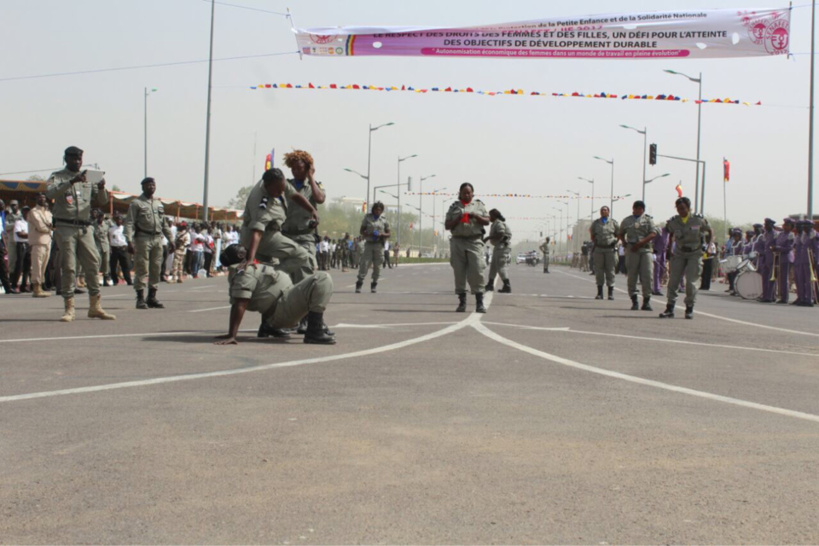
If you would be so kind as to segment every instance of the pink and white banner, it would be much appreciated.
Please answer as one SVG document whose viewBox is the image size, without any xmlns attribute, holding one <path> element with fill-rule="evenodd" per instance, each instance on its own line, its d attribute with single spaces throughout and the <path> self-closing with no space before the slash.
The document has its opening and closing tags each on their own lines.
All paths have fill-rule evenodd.
<svg viewBox="0 0 819 546">
<path fill-rule="evenodd" d="M 572 18 L 556 18 L 465 28 L 400 27 L 349 27 L 296 29 L 296 36 L 300 51 L 308 55 L 337 57 L 354 56 L 417 56 L 440 57 L 643 59 L 660 58 L 716 58 L 782 55 L 789 53 L 790 9 L 785 8 L 752 10 L 693 10 L 601 15 Z"/>
</svg>

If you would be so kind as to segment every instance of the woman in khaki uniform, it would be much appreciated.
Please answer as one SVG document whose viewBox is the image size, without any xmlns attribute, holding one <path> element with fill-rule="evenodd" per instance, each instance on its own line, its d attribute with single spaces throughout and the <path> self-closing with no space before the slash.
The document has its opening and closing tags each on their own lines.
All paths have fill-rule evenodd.
<svg viewBox="0 0 819 546">
<path fill-rule="evenodd" d="M 491 223 L 484 204 L 480 200 L 474 199 L 474 187 L 466 181 L 459 187 L 459 199 L 451 205 L 446 215 L 445 228 L 451 232 L 450 247 L 451 252 L 450 263 L 453 269 L 455 280 L 455 290 L 460 300 L 456 312 L 466 312 L 466 287 L 467 281 L 476 299 L 476 312 L 485 314 L 486 310 L 483 300 L 484 290 L 484 244 L 482 237 L 486 226 Z"/>
</svg>

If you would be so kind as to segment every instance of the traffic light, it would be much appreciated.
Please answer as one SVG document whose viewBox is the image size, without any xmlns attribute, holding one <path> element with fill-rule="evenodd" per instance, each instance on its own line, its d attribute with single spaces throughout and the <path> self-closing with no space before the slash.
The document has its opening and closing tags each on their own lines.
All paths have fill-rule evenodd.
<svg viewBox="0 0 819 546">
<path fill-rule="evenodd" d="M 653 166 L 657 164 L 657 145 L 655 144 L 650 144 L 649 151 L 649 164 Z"/>
</svg>

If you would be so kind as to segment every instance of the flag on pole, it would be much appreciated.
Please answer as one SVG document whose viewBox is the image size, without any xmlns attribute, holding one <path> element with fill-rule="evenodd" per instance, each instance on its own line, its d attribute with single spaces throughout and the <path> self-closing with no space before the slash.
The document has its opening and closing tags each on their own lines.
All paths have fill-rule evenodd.
<svg viewBox="0 0 819 546">
<path fill-rule="evenodd" d="M 265 171 L 270 170 L 272 167 L 272 163 L 273 159 L 272 154 L 268 154 L 266 155 L 265 164 Z"/>
<path fill-rule="evenodd" d="M 728 182 L 730 179 L 730 162 L 726 159 L 724 158 L 723 162 L 724 172 L 724 182 Z"/>
<path fill-rule="evenodd" d="M 367 212 L 367 203 L 365 200 L 362 204 L 362 212 L 365 213 Z"/>
<path fill-rule="evenodd" d="M 683 197 L 683 189 L 681 183 L 675 187 L 676 192 L 677 190 L 678 197 Z"/>
</svg>

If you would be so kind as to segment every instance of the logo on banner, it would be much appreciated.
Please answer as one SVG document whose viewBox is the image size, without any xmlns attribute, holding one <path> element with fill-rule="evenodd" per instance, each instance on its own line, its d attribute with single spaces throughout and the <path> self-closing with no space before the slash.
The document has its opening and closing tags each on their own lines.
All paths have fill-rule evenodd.
<svg viewBox="0 0 819 546">
<path fill-rule="evenodd" d="M 329 43 L 333 41 L 333 36 L 331 35 L 315 35 L 311 34 L 310 36 L 313 41 L 314 42 L 318 44 L 325 44 Z"/>
<path fill-rule="evenodd" d="M 773 21 L 767 26 L 765 40 L 765 47 L 767 52 L 773 55 L 777 55 L 787 53 L 789 44 L 789 21 L 782 19 Z"/>
</svg>

